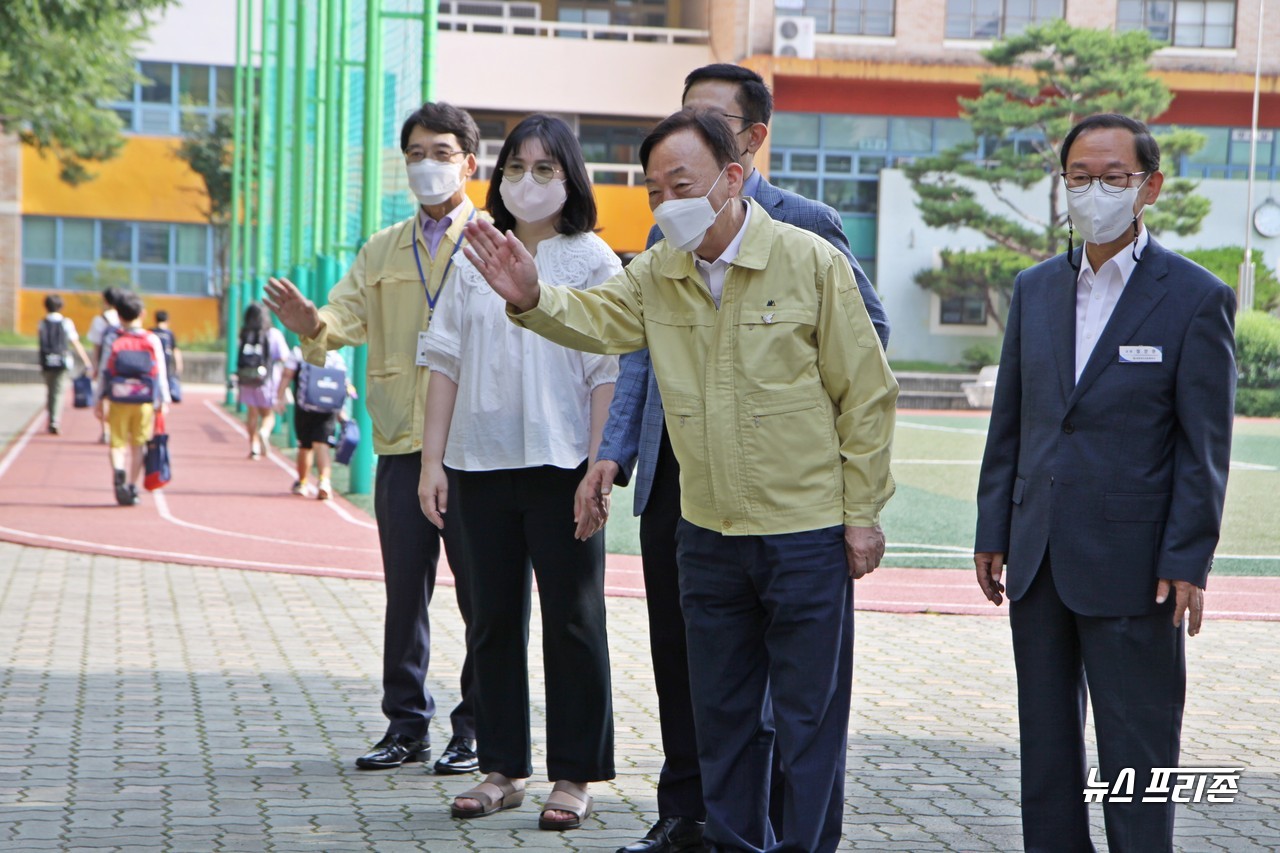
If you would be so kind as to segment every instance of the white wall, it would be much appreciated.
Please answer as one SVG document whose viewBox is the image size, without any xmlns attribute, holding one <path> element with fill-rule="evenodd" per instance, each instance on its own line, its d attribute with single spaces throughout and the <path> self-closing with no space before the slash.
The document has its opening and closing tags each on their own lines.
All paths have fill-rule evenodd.
<svg viewBox="0 0 1280 853">
<path fill-rule="evenodd" d="M 939 328 L 936 321 L 938 308 L 936 298 L 912 281 L 918 271 L 936 265 L 940 249 L 975 249 L 989 245 L 984 237 L 969 229 L 953 231 L 926 227 L 916 207 L 916 197 L 905 175 L 899 170 L 882 171 L 879 194 L 879 230 L 877 240 L 877 286 L 893 330 L 888 354 L 891 358 L 956 362 L 964 349 L 979 342 L 999 347 L 1000 333 L 993 325 L 983 332 L 971 333 L 964 328 Z M 1164 246 L 1177 250 L 1243 245 L 1247 187 L 1245 180 L 1202 180 L 1198 192 L 1211 200 L 1212 207 L 1199 232 L 1186 238 L 1167 233 L 1157 237 Z M 1032 214 L 1047 213 L 1047 186 L 1041 184 L 1026 192 L 1015 191 L 1008 197 L 1018 207 Z M 1280 265 L 1280 238 L 1265 238 L 1253 231 L 1253 248 L 1263 251 L 1266 264 L 1274 270 Z M 978 201 L 994 210 L 1007 210 L 985 185 L 977 184 Z M 1254 208 L 1274 192 L 1267 182 L 1255 184 Z M 1280 202 L 1280 189 L 1273 193 Z"/>
<path fill-rule="evenodd" d="M 139 45 L 138 58 L 146 60 L 180 62 L 189 64 L 231 66 L 235 65 L 236 0 L 183 0 L 180 4 L 170 7 L 163 16 L 153 22 L 148 41 Z"/>
</svg>

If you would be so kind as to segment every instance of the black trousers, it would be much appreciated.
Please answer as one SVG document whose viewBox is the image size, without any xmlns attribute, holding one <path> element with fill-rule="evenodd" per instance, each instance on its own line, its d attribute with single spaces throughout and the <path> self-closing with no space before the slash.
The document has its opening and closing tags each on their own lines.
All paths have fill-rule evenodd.
<svg viewBox="0 0 1280 853">
<path fill-rule="evenodd" d="M 476 668 L 475 709 L 480 770 L 522 779 L 532 775 L 529 672 L 527 659 L 532 577 L 536 575 L 541 606 L 546 703 L 547 771 L 550 779 L 583 782 L 611 779 L 615 776 L 613 718 L 604 596 L 604 535 L 602 531 L 584 542 L 574 538 L 573 498 L 586 463 L 572 471 L 548 466 L 480 472 L 457 472 L 458 505 L 451 498 L 450 515 L 459 521 L 470 553 L 473 584 L 471 652 Z"/>
<path fill-rule="evenodd" d="M 379 456 L 375 482 L 375 515 L 377 519 L 387 598 L 385 611 L 382 709 L 389 722 L 387 733 L 428 740 L 430 722 L 435 713 L 435 702 L 426 683 L 431 647 L 428 607 L 433 595 L 442 537 L 455 578 L 457 599 L 467 635 L 471 635 L 471 599 L 470 572 L 465 547 L 456 527 L 447 523 L 443 536 L 421 511 L 417 493 L 421 467 L 419 453 Z M 461 672 L 461 701 L 451 715 L 453 735 L 475 738 L 473 663 L 468 652 Z"/>
<path fill-rule="evenodd" d="M 676 530 L 681 517 L 680 502 L 679 467 L 664 427 L 651 492 L 641 517 L 639 531 L 648 615 L 651 652 L 657 696 L 664 761 L 657 787 L 657 799 L 660 818 L 680 816 L 703 820 L 705 816 L 691 696 L 685 621 L 680 604 L 679 573 L 676 558 Z"/>
<path fill-rule="evenodd" d="M 1136 770 L 1134 803 L 1103 803 L 1109 849 L 1115 853 L 1173 851 L 1174 804 L 1140 802 L 1151 777 L 1151 767 L 1177 767 L 1185 690 L 1185 641 L 1183 629 L 1171 624 L 1173 595 L 1155 614 L 1130 617 L 1085 617 L 1071 611 L 1062 603 L 1053 580 L 1053 570 L 1047 556 L 1027 594 L 1010 604 L 1010 620 L 1018 682 L 1023 831 L 1027 853 L 1093 851 L 1083 793 L 1088 773 L 1085 745 L 1086 703 L 1091 697 L 1095 719 L 1100 779 L 1114 783 L 1123 767 Z"/>
</svg>

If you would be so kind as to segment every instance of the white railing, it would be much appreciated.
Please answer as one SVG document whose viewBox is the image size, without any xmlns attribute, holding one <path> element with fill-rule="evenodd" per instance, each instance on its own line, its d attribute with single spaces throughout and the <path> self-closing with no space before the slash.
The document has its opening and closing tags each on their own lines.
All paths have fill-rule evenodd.
<svg viewBox="0 0 1280 853">
<path fill-rule="evenodd" d="M 438 18 L 439 28 L 445 31 L 604 41 L 699 45 L 707 43 L 709 34 L 706 30 L 561 22 L 502 15 L 467 15 L 442 12 Z M 467 5 L 462 0 L 458 0 L 457 6 Z"/>
</svg>

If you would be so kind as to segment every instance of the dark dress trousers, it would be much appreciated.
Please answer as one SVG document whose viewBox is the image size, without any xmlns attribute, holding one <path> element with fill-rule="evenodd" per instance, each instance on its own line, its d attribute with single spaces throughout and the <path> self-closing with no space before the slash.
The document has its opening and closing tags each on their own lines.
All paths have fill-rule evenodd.
<svg viewBox="0 0 1280 853">
<path fill-rule="evenodd" d="M 1027 851 L 1092 851 L 1083 796 L 1087 775 L 1084 747 L 1086 700 L 1092 701 L 1099 752 L 1099 778 L 1113 783 L 1122 768 L 1134 767 L 1139 787 L 1149 784 L 1151 767 L 1177 767 L 1185 684 L 1183 629 L 1172 626 L 1172 593 L 1164 605 L 1155 604 L 1157 579 L 1184 580 L 1204 588 L 1218 539 L 1229 460 L 1235 380 L 1232 290 L 1207 271 L 1150 239 L 1079 378 L 1075 379 L 1076 272 L 1062 254 L 1021 273 L 1015 283 L 979 485 L 976 551 L 1004 553 L 1019 698 L 1024 840 Z M 1173 804 L 1104 804 L 1108 841 L 1112 852 L 1172 850 Z"/>
</svg>

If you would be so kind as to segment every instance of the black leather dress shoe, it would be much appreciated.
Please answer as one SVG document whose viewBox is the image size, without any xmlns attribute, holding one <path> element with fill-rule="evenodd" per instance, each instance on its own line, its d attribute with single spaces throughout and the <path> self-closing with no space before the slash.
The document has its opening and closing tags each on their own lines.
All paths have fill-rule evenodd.
<svg viewBox="0 0 1280 853">
<path fill-rule="evenodd" d="M 694 851 L 703 851 L 707 849 L 703 842 L 704 823 L 688 817 L 668 817 L 659 820 L 644 838 L 619 849 L 616 853 L 690 853 Z"/>
<path fill-rule="evenodd" d="M 404 735 L 388 734 L 374 746 L 372 750 L 356 759 L 355 764 L 359 769 L 388 769 L 398 767 L 404 763 L 430 760 L 431 750 L 423 741 L 414 739 Z"/>
<path fill-rule="evenodd" d="M 455 735 L 449 742 L 441 757 L 434 765 L 434 772 L 439 775 L 455 775 L 476 772 L 479 767 L 477 754 L 475 750 L 475 743 L 473 739 Z"/>
</svg>

